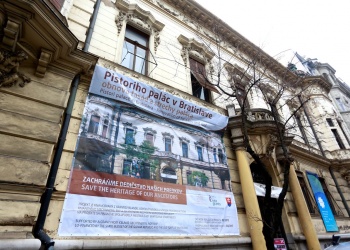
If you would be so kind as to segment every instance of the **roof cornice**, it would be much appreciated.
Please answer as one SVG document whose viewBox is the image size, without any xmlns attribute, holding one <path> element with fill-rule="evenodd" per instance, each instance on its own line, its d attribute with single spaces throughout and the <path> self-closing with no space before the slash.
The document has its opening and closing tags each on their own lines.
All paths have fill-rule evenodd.
<svg viewBox="0 0 350 250">
<path fill-rule="evenodd" d="M 213 30 L 214 27 L 226 41 L 239 50 L 239 51 L 252 58 L 256 58 L 259 57 L 259 61 L 263 64 L 262 65 L 282 79 L 288 82 L 298 82 L 298 76 L 294 74 L 281 64 L 275 59 L 263 51 L 262 49 L 255 45 L 219 18 L 204 8 L 199 4 L 193 0 L 164 0 L 164 2 L 170 5 L 175 8 L 182 13 L 203 26 L 208 30 Z M 170 14 L 176 17 L 177 15 L 159 3 L 161 1 L 156 1 L 158 5 Z"/>
</svg>

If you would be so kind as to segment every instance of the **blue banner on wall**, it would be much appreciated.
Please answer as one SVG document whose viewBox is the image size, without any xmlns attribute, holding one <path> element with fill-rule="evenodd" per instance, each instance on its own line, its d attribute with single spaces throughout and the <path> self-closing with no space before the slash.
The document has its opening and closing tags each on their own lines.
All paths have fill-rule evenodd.
<svg viewBox="0 0 350 250">
<path fill-rule="evenodd" d="M 314 195 L 316 201 L 322 217 L 325 227 L 327 232 L 333 232 L 338 231 L 338 227 L 335 220 L 334 216 L 330 207 L 327 199 L 322 187 L 322 185 L 319 180 L 317 174 L 306 172 L 309 182 L 313 191 Z"/>
</svg>

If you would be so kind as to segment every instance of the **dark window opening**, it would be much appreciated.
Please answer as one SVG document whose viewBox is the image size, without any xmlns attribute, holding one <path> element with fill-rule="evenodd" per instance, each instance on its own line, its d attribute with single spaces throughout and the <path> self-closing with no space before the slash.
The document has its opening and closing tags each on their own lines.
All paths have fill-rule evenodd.
<svg viewBox="0 0 350 250">
<path fill-rule="evenodd" d="M 336 129 L 331 129 L 332 132 L 337 142 L 340 149 L 345 149 L 345 147 Z"/>
<path fill-rule="evenodd" d="M 202 147 L 198 146 L 196 147 L 198 155 L 198 159 L 199 161 L 203 161 L 203 152 Z"/>
<path fill-rule="evenodd" d="M 105 119 L 103 123 L 102 137 L 103 137 L 107 138 L 107 135 L 109 123 L 108 119 Z"/>
<path fill-rule="evenodd" d="M 182 143 L 182 153 L 183 157 L 188 158 L 188 144 L 183 142 Z"/>
<path fill-rule="evenodd" d="M 222 149 L 218 149 L 218 153 L 219 163 L 224 163 L 224 155 Z"/>
<path fill-rule="evenodd" d="M 340 128 L 347 141 L 349 146 L 350 146 L 350 141 L 346 133 L 345 132 L 341 122 L 339 121 L 337 121 Z"/>
<path fill-rule="evenodd" d="M 334 124 L 331 118 L 326 118 L 326 120 L 328 124 L 330 127 L 334 127 Z"/>
<path fill-rule="evenodd" d="M 90 121 L 88 131 L 90 133 L 96 134 L 98 133 L 98 129 L 100 120 L 100 117 L 98 116 L 92 115 Z"/>
</svg>

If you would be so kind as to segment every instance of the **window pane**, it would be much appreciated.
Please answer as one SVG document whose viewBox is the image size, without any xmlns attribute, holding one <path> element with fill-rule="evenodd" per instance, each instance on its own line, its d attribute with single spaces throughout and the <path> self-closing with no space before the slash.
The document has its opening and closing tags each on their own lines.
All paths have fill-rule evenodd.
<svg viewBox="0 0 350 250">
<path fill-rule="evenodd" d="M 183 157 L 188 158 L 188 147 L 187 143 L 182 143 L 182 149 Z"/>
<path fill-rule="evenodd" d="M 134 136 L 133 138 L 134 131 L 131 129 L 127 129 L 126 132 L 125 144 L 134 144 Z"/>
<path fill-rule="evenodd" d="M 224 163 L 224 157 L 222 149 L 218 149 L 219 162 L 222 163 Z"/>
<path fill-rule="evenodd" d="M 145 34 L 139 31 L 138 30 L 131 27 L 127 27 L 126 30 L 125 37 L 126 37 L 133 41 L 137 41 L 140 44 L 146 47 L 147 45 L 148 40 L 148 36 Z"/>
<path fill-rule="evenodd" d="M 123 46 L 122 59 L 122 63 L 121 61 L 122 66 L 124 66 L 130 69 L 133 69 L 133 62 L 135 46 L 132 44 L 126 41 L 125 41 Z"/>
<path fill-rule="evenodd" d="M 146 139 L 150 144 L 151 145 L 153 146 L 154 145 L 153 138 L 153 134 L 147 133 L 146 135 Z"/>
<path fill-rule="evenodd" d="M 167 152 L 171 152 L 171 139 L 169 138 L 165 138 L 165 151 Z"/>
<path fill-rule="evenodd" d="M 139 47 L 138 46 L 136 50 L 135 65 L 134 70 L 140 73 L 145 74 L 146 62 L 146 50 Z"/>
<path fill-rule="evenodd" d="M 202 147 L 197 146 L 198 159 L 199 161 L 203 161 Z"/>
<path fill-rule="evenodd" d="M 213 152 L 214 162 L 217 163 L 217 153 L 216 148 L 213 148 Z"/>
<path fill-rule="evenodd" d="M 97 134 L 98 130 L 99 123 L 100 121 L 100 117 L 98 116 L 93 116 L 95 115 L 91 116 L 91 119 L 89 125 L 88 132 L 91 133 Z"/>
</svg>

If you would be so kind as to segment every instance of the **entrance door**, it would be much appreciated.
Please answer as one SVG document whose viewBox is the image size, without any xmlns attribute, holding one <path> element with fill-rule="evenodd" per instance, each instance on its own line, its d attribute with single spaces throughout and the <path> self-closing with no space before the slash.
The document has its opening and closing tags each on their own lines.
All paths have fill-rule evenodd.
<svg viewBox="0 0 350 250">
<path fill-rule="evenodd" d="M 252 163 L 250 166 L 253 179 L 254 182 L 257 183 L 265 184 L 265 179 L 263 174 L 261 170 L 257 164 L 256 163 Z M 275 238 L 284 238 L 287 248 L 288 250 L 288 244 L 287 239 L 283 225 L 283 221 L 282 223 L 278 229 Z M 262 215 L 262 220 L 265 221 L 264 218 L 264 214 L 262 210 L 262 209 L 264 206 L 264 197 L 262 196 L 257 196 L 259 205 L 260 211 Z M 271 201 L 271 212 L 275 215 L 274 210 L 277 206 L 277 200 L 276 198 L 272 198 Z"/>
</svg>

